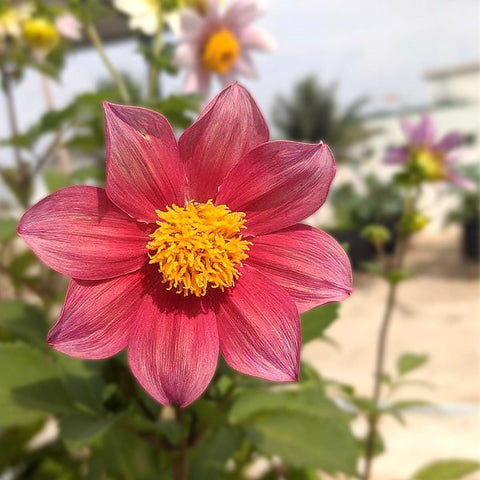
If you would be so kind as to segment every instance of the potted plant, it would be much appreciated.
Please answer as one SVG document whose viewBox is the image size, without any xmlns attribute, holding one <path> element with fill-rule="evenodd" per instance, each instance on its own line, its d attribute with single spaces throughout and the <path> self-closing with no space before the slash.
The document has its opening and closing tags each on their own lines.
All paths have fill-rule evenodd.
<svg viewBox="0 0 480 480">
<path fill-rule="evenodd" d="M 467 177 L 474 181 L 476 185 L 474 189 L 465 189 L 455 188 L 455 193 L 461 198 L 458 207 L 451 211 L 447 217 L 447 223 L 457 223 L 461 225 L 462 231 L 461 247 L 462 255 L 465 259 L 480 261 L 480 191 L 479 187 L 480 175 L 480 168 L 476 165 L 464 168 L 462 173 Z"/>
</svg>

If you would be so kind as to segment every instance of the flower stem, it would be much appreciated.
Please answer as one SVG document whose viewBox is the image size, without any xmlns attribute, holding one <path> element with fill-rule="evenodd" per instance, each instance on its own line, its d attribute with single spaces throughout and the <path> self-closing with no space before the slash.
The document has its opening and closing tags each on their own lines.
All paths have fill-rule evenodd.
<svg viewBox="0 0 480 480">
<path fill-rule="evenodd" d="M 130 95 L 123 79 L 108 57 L 100 37 L 96 28 L 91 20 L 87 19 L 85 26 L 88 35 L 93 45 L 97 51 L 105 66 L 109 72 L 117 87 L 121 98 L 124 103 L 130 103 Z"/>
<path fill-rule="evenodd" d="M 369 480 L 371 474 L 375 442 L 377 431 L 379 416 L 377 412 L 379 405 L 381 396 L 382 382 L 386 352 L 386 347 L 389 328 L 394 310 L 398 283 L 390 283 L 387 298 L 386 306 L 377 342 L 376 357 L 375 378 L 372 398 L 375 410 L 369 415 L 368 422 L 368 431 L 365 450 L 365 462 L 364 479 Z"/>
<path fill-rule="evenodd" d="M 71 173 L 72 169 L 70 158 L 67 149 L 63 146 L 62 137 L 62 132 L 59 127 L 56 134 L 56 146 L 59 164 L 61 171 L 67 175 Z M 50 111 L 55 111 L 55 104 L 52 90 L 51 85 L 49 79 L 45 74 L 41 74 L 42 83 L 46 104 Z"/>
<path fill-rule="evenodd" d="M 159 74 L 157 64 L 157 58 L 160 54 L 162 46 L 163 24 L 163 18 L 161 4 L 159 0 L 158 5 L 158 15 L 157 19 L 158 21 L 157 30 L 153 42 L 152 58 L 151 60 L 149 72 L 148 94 L 148 98 L 154 98 L 159 96 L 158 77 Z"/>
<path fill-rule="evenodd" d="M 395 281 L 389 281 L 388 291 L 385 309 L 379 332 L 377 342 L 374 381 L 372 396 L 372 401 L 374 406 L 373 410 L 368 417 L 368 430 L 366 439 L 365 454 L 364 480 L 369 480 L 371 477 L 375 447 L 375 442 L 377 435 L 380 417 L 379 410 L 383 383 L 385 362 L 386 356 L 388 335 L 396 303 L 398 287 L 399 283 Z M 409 243 L 409 235 L 401 234 L 396 250 L 394 260 L 391 269 L 402 269 L 405 257 Z M 401 223 L 403 218 L 411 212 L 415 204 L 415 199 L 407 192 L 404 201 Z"/>
<path fill-rule="evenodd" d="M 7 114 L 10 130 L 11 137 L 18 137 L 19 131 L 14 99 L 12 83 L 12 75 L 7 66 L 2 65 L 1 69 L 2 79 L 2 84 L 7 110 Z M 13 148 L 14 158 L 18 175 L 18 181 L 17 185 L 19 189 L 20 198 L 24 206 L 27 206 L 28 202 L 28 186 L 29 178 L 28 173 L 22 160 L 20 150 L 18 146 L 14 145 Z"/>
<path fill-rule="evenodd" d="M 172 454 L 172 460 L 173 480 L 187 480 L 188 474 L 188 450 L 186 440 L 185 438 Z M 185 425 L 185 419 L 184 410 L 177 406 L 175 406 L 175 411 L 177 420 L 182 426 Z"/>
</svg>

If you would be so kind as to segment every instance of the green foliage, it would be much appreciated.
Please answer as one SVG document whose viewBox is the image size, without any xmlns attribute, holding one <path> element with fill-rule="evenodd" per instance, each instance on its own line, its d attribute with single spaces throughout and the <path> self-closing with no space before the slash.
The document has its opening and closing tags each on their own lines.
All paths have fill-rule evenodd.
<svg viewBox="0 0 480 480">
<path fill-rule="evenodd" d="M 59 377 L 55 364 L 42 352 L 25 344 L 19 343 L 0 343 L 0 350 L 0 401 L 0 426 L 5 427 L 17 425 L 23 425 L 41 418 L 48 412 L 63 412 L 71 410 L 70 403 Z"/>
<path fill-rule="evenodd" d="M 18 339 L 40 348 L 46 348 L 45 340 L 47 331 L 47 327 L 45 314 L 42 310 L 38 308 L 19 301 L 2 301 L 0 304 L 0 330 L 4 339 Z"/>
<path fill-rule="evenodd" d="M 444 460 L 434 462 L 422 468 L 412 476 L 412 480 L 459 480 L 479 470 L 480 470 L 480 462 L 476 460 L 456 459 Z"/>
<path fill-rule="evenodd" d="M 423 354 L 407 353 L 403 353 L 397 360 L 397 371 L 399 375 L 404 375 L 409 373 L 419 368 L 425 364 L 428 360 L 428 355 Z"/>
<path fill-rule="evenodd" d="M 349 474 L 356 474 L 357 448 L 345 416 L 325 395 L 322 387 L 318 385 L 301 388 L 296 391 L 275 391 L 246 390 L 237 397 L 230 411 L 230 419 L 234 424 L 243 426 L 249 440 L 262 452 L 267 455 L 278 455 L 287 463 L 297 467 L 309 466 L 320 469 L 328 473 L 343 472 Z"/>
<path fill-rule="evenodd" d="M 395 225 L 403 210 L 403 199 L 401 193 L 395 188 L 391 182 L 382 182 L 372 175 L 363 179 L 364 187 L 364 191 L 360 192 L 352 183 L 347 183 L 333 189 L 330 198 L 333 209 L 336 222 L 335 228 L 343 230 L 357 229 L 360 230 L 370 224 L 381 225 L 388 228 L 391 234 Z"/>
<path fill-rule="evenodd" d="M 0 244 L 16 236 L 16 231 L 17 221 L 13 219 L 7 218 L 3 218 L 5 219 L 0 219 Z"/>
<path fill-rule="evenodd" d="M 302 341 L 304 344 L 316 339 L 324 338 L 324 331 L 338 318 L 339 304 L 337 303 L 332 303 L 311 310 L 301 315 L 302 333 Z"/>
<path fill-rule="evenodd" d="M 329 145 L 335 153 L 336 161 L 347 161 L 352 159 L 348 149 L 359 141 L 364 139 L 373 133 L 366 129 L 359 120 L 360 111 L 366 102 L 366 98 L 359 98 L 341 110 L 336 99 L 336 85 L 323 86 L 313 77 L 307 77 L 296 85 L 290 100 L 282 96 L 277 98 L 273 112 L 273 119 L 283 138 L 299 141 L 304 141 L 315 143 L 322 141 Z"/>
</svg>

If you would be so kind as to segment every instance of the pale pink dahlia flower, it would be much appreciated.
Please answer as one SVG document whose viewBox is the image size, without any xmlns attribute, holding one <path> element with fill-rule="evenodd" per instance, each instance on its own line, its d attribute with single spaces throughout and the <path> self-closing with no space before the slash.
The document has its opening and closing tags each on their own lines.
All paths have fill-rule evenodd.
<svg viewBox="0 0 480 480">
<path fill-rule="evenodd" d="M 268 142 L 269 130 L 251 95 L 237 83 L 219 93 L 177 143 L 168 121 L 161 114 L 141 108 L 105 103 L 106 137 L 106 189 L 85 186 L 67 187 L 48 196 L 25 213 L 17 230 L 41 260 L 57 271 L 72 278 L 60 318 L 49 334 L 48 341 L 56 350 L 84 359 L 101 359 L 115 354 L 126 347 L 131 370 L 145 390 L 161 403 L 188 405 L 206 389 L 215 371 L 219 351 L 230 366 L 243 373 L 277 381 L 297 380 L 301 338 L 299 314 L 315 306 L 344 299 L 351 293 L 351 269 L 346 253 L 327 233 L 297 223 L 315 212 L 324 203 L 335 172 L 334 158 L 326 144 L 313 145 L 282 141 Z"/>
<path fill-rule="evenodd" d="M 182 10 L 180 19 L 182 40 L 176 51 L 174 65 L 187 70 L 185 81 L 185 92 L 197 92 L 204 95 L 208 94 L 210 86 L 212 75 L 216 74 L 223 86 L 229 85 L 240 75 L 247 77 L 255 77 L 256 73 L 254 69 L 251 54 L 252 50 L 267 51 L 273 50 L 275 44 L 274 40 L 265 32 L 251 23 L 265 11 L 265 2 L 258 0 L 232 0 L 224 12 L 220 12 L 217 0 L 210 0 L 204 16 L 193 10 L 188 9 Z"/>
<path fill-rule="evenodd" d="M 454 150 L 461 145 L 462 135 L 457 132 L 451 132 L 445 135 L 439 140 L 435 141 L 436 131 L 435 124 L 429 115 L 425 114 L 416 126 L 405 120 L 401 124 L 402 128 L 407 139 L 407 145 L 397 148 L 392 148 L 385 154 L 384 162 L 391 164 L 403 164 L 415 168 L 426 180 L 435 181 L 447 181 L 458 186 L 466 188 L 472 188 L 473 182 L 458 173 L 453 166 L 458 160 L 458 154 Z"/>
</svg>

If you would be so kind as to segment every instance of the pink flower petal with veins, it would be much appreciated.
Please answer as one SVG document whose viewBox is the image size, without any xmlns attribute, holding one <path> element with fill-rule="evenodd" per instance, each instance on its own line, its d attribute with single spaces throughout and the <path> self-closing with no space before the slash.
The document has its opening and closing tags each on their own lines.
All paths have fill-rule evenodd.
<svg viewBox="0 0 480 480">
<path fill-rule="evenodd" d="M 148 259 L 145 246 L 149 239 L 144 227 L 133 220 L 109 200 L 103 189 L 87 186 L 76 186 L 62 189 L 50 195 L 29 209 L 20 220 L 18 227 L 18 233 L 41 260 L 53 269 L 67 276 L 80 279 L 93 280 L 110 278 L 132 272 L 142 267 Z"/>
<path fill-rule="evenodd" d="M 237 83 L 224 90 L 212 100 L 195 123 L 182 134 L 179 141 L 179 149 L 189 181 L 189 197 L 201 202 L 211 199 L 216 195 L 219 186 L 233 166 L 238 162 L 241 157 L 254 147 L 268 140 L 269 134 L 268 128 L 262 115 L 250 94 Z"/>
<path fill-rule="evenodd" d="M 219 350 L 218 336 L 214 312 L 207 307 L 205 301 L 196 297 L 183 297 L 167 290 L 161 284 L 145 297 L 139 309 L 136 326 L 128 345 L 128 360 L 133 373 L 145 390 L 158 401 L 165 405 L 174 403 L 183 407 L 191 403 L 206 389 L 215 371 Z"/>
<path fill-rule="evenodd" d="M 109 197 L 117 206 L 137 220 L 151 223 L 157 221 L 156 209 L 164 210 L 166 206 L 172 204 L 183 205 L 186 197 L 186 180 L 180 160 L 176 141 L 171 127 L 166 119 L 158 113 L 142 108 L 116 105 L 104 102 L 106 133 L 106 190 Z"/>
<path fill-rule="evenodd" d="M 276 381 L 294 381 L 298 380 L 300 345 L 301 340 L 300 321 L 298 311 L 292 299 L 286 291 L 254 268 L 246 265 L 241 269 L 242 275 L 233 289 L 229 289 L 224 296 L 219 296 L 218 303 L 217 320 L 221 352 L 227 363 L 234 369 L 246 374 Z"/>
<path fill-rule="evenodd" d="M 152 267 L 148 266 L 138 271 L 112 279 L 97 281 L 71 280 L 67 293 L 63 309 L 57 322 L 48 334 L 48 343 L 57 350 L 72 356 L 85 359 L 100 359 L 109 357 L 116 354 L 126 346 L 134 326 L 137 314 L 145 295 L 152 287 L 156 283 L 161 281 L 156 271 L 152 271 Z"/>
<path fill-rule="evenodd" d="M 305 225 L 296 225 L 271 234 L 256 237 L 249 252 L 248 264 L 253 266 L 276 283 L 286 289 L 295 302 L 300 314 L 314 307 L 335 301 L 342 301 L 352 293 L 352 273 L 349 259 L 336 240 L 324 232 Z"/>
<path fill-rule="evenodd" d="M 290 226 L 306 218 L 318 210 L 324 202 L 335 174 L 335 165 L 333 156 L 329 148 L 324 144 L 314 145 L 283 141 L 276 141 L 263 144 L 252 150 L 232 169 L 225 181 L 221 186 L 216 200 L 216 204 L 227 204 L 232 210 L 245 212 L 247 220 L 247 233 L 253 235 L 266 234 Z"/>
</svg>

